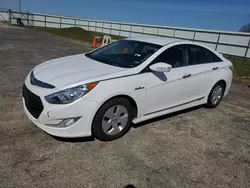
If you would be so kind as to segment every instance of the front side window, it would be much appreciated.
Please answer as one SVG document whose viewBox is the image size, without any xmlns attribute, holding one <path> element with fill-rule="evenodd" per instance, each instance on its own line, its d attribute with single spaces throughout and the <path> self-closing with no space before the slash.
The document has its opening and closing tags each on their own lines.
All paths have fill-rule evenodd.
<svg viewBox="0 0 250 188">
<path fill-rule="evenodd" d="M 159 55 L 153 62 L 153 63 L 164 62 L 169 64 L 172 65 L 172 68 L 176 68 L 181 67 L 186 65 L 185 54 L 185 45 L 176 45 L 178 46 L 171 47 Z"/>
<path fill-rule="evenodd" d="M 195 45 L 188 45 L 188 65 L 204 64 L 207 63 L 220 62 L 221 60 L 220 58 L 216 56 L 216 55 L 207 49 L 203 47 Z"/>
<path fill-rule="evenodd" d="M 110 44 L 93 52 L 86 54 L 86 56 L 97 61 L 108 64 L 120 67 L 128 68 L 132 68 L 137 66 L 141 64 L 142 63 L 159 49 L 163 46 L 160 45 L 143 42 L 130 40 L 120 40 L 118 41 Z"/>
</svg>

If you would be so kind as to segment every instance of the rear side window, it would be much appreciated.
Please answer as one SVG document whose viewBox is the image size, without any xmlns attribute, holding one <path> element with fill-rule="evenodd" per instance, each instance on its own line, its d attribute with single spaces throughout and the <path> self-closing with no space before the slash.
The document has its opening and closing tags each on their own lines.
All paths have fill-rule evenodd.
<svg viewBox="0 0 250 188">
<path fill-rule="evenodd" d="M 188 65 L 204 64 L 207 63 L 221 62 L 222 60 L 216 55 L 212 52 L 207 49 L 200 46 L 194 45 L 188 45 Z"/>
</svg>

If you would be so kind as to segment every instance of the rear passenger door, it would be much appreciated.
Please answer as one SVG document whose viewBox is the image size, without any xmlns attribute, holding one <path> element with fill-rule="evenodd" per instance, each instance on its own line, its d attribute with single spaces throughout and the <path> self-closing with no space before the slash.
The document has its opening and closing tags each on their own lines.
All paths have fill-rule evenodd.
<svg viewBox="0 0 250 188">
<path fill-rule="evenodd" d="M 201 46 L 188 44 L 187 46 L 188 56 L 188 62 L 189 72 L 193 78 L 193 79 L 198 80 L 200 81 L 196 83 L 194 90 L 195 88 L 196 96 L 199 97 L 206 97 L 209 93 L 211 89 L 211 85 L 213 85 L 214 80 L 213 78 L 217 76 L 218 73 L 219 75 L 219 65 L 221 61 L 219 57 L 209 50 Z"/>
</svg>

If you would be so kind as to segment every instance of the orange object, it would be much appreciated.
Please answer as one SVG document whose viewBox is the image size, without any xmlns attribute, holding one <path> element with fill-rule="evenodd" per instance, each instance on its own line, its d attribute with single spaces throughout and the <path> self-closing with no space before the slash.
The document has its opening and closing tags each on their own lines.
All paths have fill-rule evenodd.
<svg viewBox="0 0 250 188">
<path fill-rule="evenodd" d="M 89 91 L 93 89 L 98 83 L 99 82 L 93 82 L 88 84 L 87 83 L 87 87 Z"/>
<path fill-rule="evenodd" d="M 125 55 L 128 51 L 128 48 L 124 48 L 124 53 Z"/>
<path fill-rule="evenodd" d="M 96 47 L 96 36 L 94 36 L 92 44 L 92 47 Z"/>
</svg>

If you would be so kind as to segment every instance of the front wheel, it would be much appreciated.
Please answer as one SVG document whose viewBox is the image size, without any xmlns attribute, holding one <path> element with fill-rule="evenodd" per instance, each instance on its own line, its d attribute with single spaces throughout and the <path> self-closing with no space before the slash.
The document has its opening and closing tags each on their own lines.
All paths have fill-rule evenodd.
<svg viewBox="0 0 250 188">
<path fill-rule="evenodd" d="M 98 139 L 102 141 L 109 141 L 114 140 L 126 134 L 129 130 L 130 129 L 133 117 L 133 109 L 130 103 L 127 99 L 123 98 L 116 98 L 107 102 L 100 108 L 95 117 L 92 126 L 92 131 L 94 136 Z"/>
<path fill-rule="evenodd" d="M 224 96 L 225 86 L 223 82 L 219 82 L 215 84 L 210 93 L 208 97 L 208 101 L 207 102 L 206 107 L 210 108 L 214 108 L 218 106 L 221 101 L 223 96 Z"/>
</svg>

